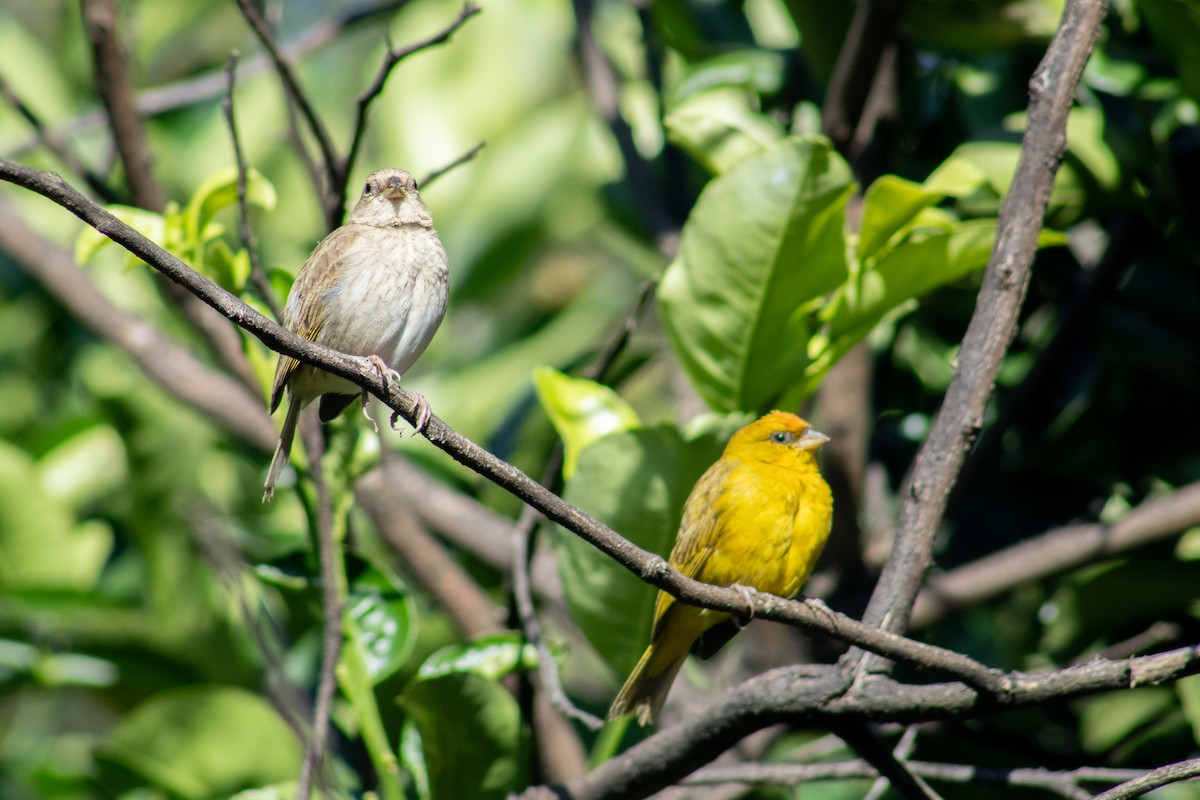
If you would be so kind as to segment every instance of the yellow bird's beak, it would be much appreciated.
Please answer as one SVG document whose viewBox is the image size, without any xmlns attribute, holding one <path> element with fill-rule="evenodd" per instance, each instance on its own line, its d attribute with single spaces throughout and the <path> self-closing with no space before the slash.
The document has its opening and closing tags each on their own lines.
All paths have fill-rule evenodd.
<svg viewBox="0 0 1200 800">
<path fill-rule="evenodd" d="M 810 428 L 796 441 L 796 446 L 802 450 L 816 450 L 826 443 L 830 441 L 830 437 L 814 429 Z"/>
</svg>

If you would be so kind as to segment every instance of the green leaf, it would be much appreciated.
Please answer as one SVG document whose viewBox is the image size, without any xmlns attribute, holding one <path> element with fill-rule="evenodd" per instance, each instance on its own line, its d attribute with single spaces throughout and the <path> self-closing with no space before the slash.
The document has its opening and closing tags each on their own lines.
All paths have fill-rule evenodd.
<svg viewBox="0 0 1200 800">
<path fill-rule="evenodd" d="M 808 360 L 809 306 L 842 283 L 847 275 L 844 229 L 845 205 L 854 185 L 847 165 L 824 140 L 788 138 L 714 179 L 701 195 L 683 230 L 678 258 L 664 272 L 659 292 L 660 309 L 675 352 L 701 396 L 715 411 L 766 409 L 802 376 Z"/>
<path fill-rule="evenodd" d="M 1191 728 L 1193 741 L 1200 746 L 1200 675 L 1192 675 L 1178 681 L 1174 687 L 1180 701 L 1181 706 Z"/>
<path fill-rule="evenodd" d="M 243 789 L 264 786 L 294 778 L 300 766 L 302 749 L 291 729 L 263 698 L 239 688 L 196 685 L 158 693 L 126 715 L 117 725 L 97 755 L 103 761 L 123 767 L 153 785 L 182 798 L 199 800 L 217 796 L 227 796 Z"/>
<path fill-rule="evenodd" d="M 738 416 L 725 422 L 720 431 L 712 430 L 692 440 L 685 440 L 676 429 L 664 426 L 640 429 L 607 436 L 583 452 L 576 475 L 566 483 L 564 498 L 582 508 L 642 548 L 666 556 L 674 543 L 685 499 L 702 472 L 718 458 L 726 440 L 744 420 Z M 656 590 L 575 535 L 560 529 L 552 539 L 571 617 L 596 650 L 618 675 L 627 674 L 648 642 Z"/>
<path fill-rule="evenodd" d="M 426 659 L 419 669 L 418 676 L 421 680 L 432 679 L 451 674 L 475 674 L 493 681 L 519 669 L 523 670 L 536 668 L 537 662 L 536 649 L 525 641 L 523 636 L 516 633 L 499 633 L 478 637 L 470 642 L 450 645 L 439 650 Z"/>
<path fill-rule="evenodd" d="M 193 195 L 184 213 L 186 236 L 190 245 L 195 246 L 206 239 L 205 234 L 215 213 L 237 203 L 237 168 L 230 167 L 216 173 L 203 182 Z M 273 185 L 255 169 L 248 169 L 246 175 L 246 202 L 270 212 L 275 208 L 276 196 Z"/>
<path fill-rule="evenodd" d="M 635 410 L 610 388 L 590 380 L 572 378 L 550 367 L 540 367 L 534 370 L 533 379 L 539 400 L 563 442 L 565 455 L 563 473 L 568 480 L 574 472 L 581 452 L 597 440 L 609 434 L 638 427 L 641 423 Z"/>
<path fill-rule="evenodd" d="M 1080 737 L 1083 748 L 1089 753 L 1103 753 L 1115 747 L 1138 732 L 1145 725 L 1158 719 L 1175 705 L 1175 696 L 1170 688 L 1151 688 L 1141 688 L 1105 694 L 1086 701 L 1080 716 Z"/>
<path fill-rule="evenodd" d="M 159 214 L 134 207 L 114 204 L 106 207 L 107 211 L 117 218 L 160 246 L 165 246 L 166 237 L 164 216 Z M 76 240 L 74 251 L 75 262 L 80 265 L 86 265 L 103 246 L 113 241 L 96 229 L 89 226 L 83 228 Z"/>
<path fill-rule="evenodd" d="M 112 550 L 113 534 L 108 524 L 97 519 L 78 526 L 68 504 L 46 492 L 37 468 L 23 451 L 0 441 L 0 591 L 35 589 L 89 590 L 95 585 Z"/>
<path fill-rule="evenodd" d="M 690 96 L 669 112 L 665 120 L 669 139 L 686 151 L 712 174 L 720 174 L 748 158 L 760 153 L 784 136 L 783 128 L 772 119 L 751 107 L 751 93 L 739 88 L 721 87 Z"/>
<path fill-rule="evenodd" d="M 346 637 L 345 648 L 353 648 L 361 660 L 367 678 L 374 687 L 397 671 L 409 658 L 416 643 L 416 608 L 406 588 L 376 570 L 371 570 L 358 579 L 350 589 L 346 617 L 344 624 Z"/>
<path fill-rule="evenodd" d="M 720 87 L 742 87 L 750 89 L 759 94 L 776 92 L 782 86 L 786 62 L 780 53 L 759 49 L 725 53 L 707 60 L 694 67 L 679 83 L 673 93 L 676 102 L 680 102 L 693 96 Z"/>
<path fill-rule="evenodd" d="M 856 251 L 858 260 L 862 263 L 874 257 L 898 234 L 907 229 L 920 212 L 941 200 L 944 194 L 892 175 L 885 175 L 876 180 L 865 193 L 862 219 Z"/>
<path fill-rule="evenodd" d="M 403 737 L 406 763 L 423 762 L 426 772 L 431 800 L 453 800 L 457 798 L 500 799 L 526 784 L 527 742 L 518 706 L 511 694 L 499 684 L 473 672 L 454 672 L 430 678 L 418 678 L 408 685 L 399 700 L 412 726 Z M 421 758 L 414 758 L 415 734 L 419 734 Z"/>
<path fill-rule="evenodd" d="M 1183 89 L 1195 100 L 1200 101 L 1200 52 L 1195 43 L 1200 40 L 1200 7 L 1190 0 L 1139 0 L 1138 6 L 1154 37 L 1160 44 L 1167 57 L 1174 61 Z"/>
</svg>

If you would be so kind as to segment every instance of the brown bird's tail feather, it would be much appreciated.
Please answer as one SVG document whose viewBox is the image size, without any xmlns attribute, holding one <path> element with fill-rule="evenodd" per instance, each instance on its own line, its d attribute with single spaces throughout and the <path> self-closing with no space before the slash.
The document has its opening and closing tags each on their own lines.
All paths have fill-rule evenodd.
<svg viewBox="0 0 1200 800">
<path fill-rule="evenodd" d="M 293 394 L 289 401 L 289 405 L 270 467 L 266 478 L 262 503 L 270 502 L 273 498 L 275 484 L 283 468 L 288 462 L 302 405 Z"/>
<path fill-rule="evenodd" d="M 654 675 L 648 674 L 655 651 L 652 645 L 646 651 L 632 672 L 611 706 L 608 716 L 610 720 L 625 715 L 633 715 L 642 726 L 652 724 L 659 714 L 677 674 L 687 659 L 687 652 L 666 664 Z"/>
</svg>

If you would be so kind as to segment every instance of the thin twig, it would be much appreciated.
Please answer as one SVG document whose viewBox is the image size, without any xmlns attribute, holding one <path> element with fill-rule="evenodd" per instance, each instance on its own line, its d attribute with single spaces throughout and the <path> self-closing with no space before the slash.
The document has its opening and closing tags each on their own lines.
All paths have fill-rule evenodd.
<svg viewBox="0 0 1200 800">
<path fill-rule="evenodd" d="M 1093 800 L 1126 800 L 1141 796 L 1157 788 L 1172 783 L 1200 778 L 1200 757 L 1160 767 L 1140 777 L 1130 780 L 1096 796 Z"/>
<path fill-rule="evenodd" d="M 382 93 L 389 77 L 396 66 L 406 58 L 418 52 L 444 44 L 472 17 L 481 12 L 481 8 L 468 0 L 463 6 L 456 18 L 440 32 L 420 41 L 399 49 L 389 46 L 382 62 L 371 84 L 357 98 L 352 140 L 345 159 L 338 167 L 338 178 L 331 187 L 335 197 L 334 203 L 336 208 L 342 208 L 346 201 L 348 178 L 354 168 L 365 137 L 367 120 L 371 105 Z"/>
<path fill-rule="evenodd" d="M 1200 480 L 1165 495 L 1150 498 L 1113 524 L 1076 524 L 1053 530 L 942 574 L 933 576 L 919 594 L 913 611 L 912 626 L 921 627 L 931 624 L 955 609 L 967 607 L 991 599 L 1024 583 L 1043 579 L 1129 550 L 1180 532 L 1200 523 Z"/>
<path fill-rule="evenodd" d="M 1036 788 L 1054 792 L 1069 798 L 1091 797 L 1091 793 L 1081 788 L 1083 783 L 1107 783 L 1137 779 L 1147 774 L 1142 770 L 1098 768 L 1083 768 L 1065 771 L 1055 771 L 1036 768 L 992 768 L 922 761 L 909 761 L 908 765 L 921 777 L 946 783 L 965 784 L 996 784 L 1016 788 Z M 877 776 L 877 771 L 864 760 L 805 764 L 748 764 L 706 767 L 683 779 L 681 784 L 699 786 L 732 783 L 767 786 L 794 786 L 813 781 L 861 779 Z"/>
<path fill-rule="evenodd" d="M 302 87 L 290 61 L 280 48 L 268 24 L 251 0 L 236 0 L 243 15 L 269 56 L 279 77 L 290 105 L 297 109 L 317 143 L 324 163 L 323 171 L 328 191 L 320 193 L 325 202 L 324 210 L 327 226 L 331 231 L 340 222 L 341 206 L 332 204 L 340 174 L 340 160 L 328 131 Z"/>
<path fill-rule="evenodd" d="M 329 730 L 329 719 L 336 682 L 336 667 L 343 637 L 342 622 L 343 601 L 341 571 L 338 567 L 340 559 L 334 539 L 331 491 L 321 463 L 324 449 L 323 434 L 313 414 L 309 413 L 302 422 L 304 429 L 304 444 L 309 463 L 309 472 L 317 492 L 316 527 L 320 566 L 323 618 L 323 648 L 313 715 L 312 732 L 302 764 L 297 795 L 298 800 L 308 800 L 316 771 L 324 760 Z"/>
<path fill-rule="evenodd" d="M 6 79 L 0 76 L 0 91 L 6 100 L 30 126 L 41 145 L 53 155 L 63 162 L 69 169 L 84 180 L 92 191 L 105 203 L 113 203 L 117 201 L 117 194 L 97 173 L 82 162 L 59 136 L 45 125 L 41 119 L 16 92 Z"/>
<path fill-rule="evenodd" d="M 456 168 L 474 159 L 486 145 L 486 141 L 482 140 L 468 150 L 448 163 L 431 171 L 418 182 L 422 190 L 426 189 L 435 181 Z"/>
<path fill-rule="evenodd" d="M 247 199 L 247 167 L 238 132 L 234 104 L 234 93 L 239 52 L 234 49 L 228 59 L 226 69 L 228 81 L 226 94 L 222 106 L 229 131 L 237 169 L 237 201 L 239 213 L 239 231 L 242 242 L 247 251 L 250 263 L 250 280 L 277 320 L 282 320 L 282 310 L 261 262 L 255 237 L 249 221 L 249 205 Z"/>
</svg>

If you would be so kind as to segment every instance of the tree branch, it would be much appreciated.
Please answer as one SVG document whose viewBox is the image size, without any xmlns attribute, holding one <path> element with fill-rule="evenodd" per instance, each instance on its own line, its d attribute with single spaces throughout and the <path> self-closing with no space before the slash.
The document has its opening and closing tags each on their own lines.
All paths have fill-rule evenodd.
<svg viewBox="0 0 1200 800">
<path fill-rule="evenodd" d="M 662 557 L 640 549 L 581 510 L 570 505 L 514 467 L 456 433 L 435 415 L 426 427 L 423 435 L 454 459 L 518 497 L 585 540 L 651 584 L 693 604 L 815 628 L 883 655 L 955 678 L 991 694 L 1004 695 L 1008 687 L 1005 676 L 961 654 L 917 642 L 889 632 L 870 628 L 813 600 L 789 601 L 776 596 L 698 583 L 673 570 Z M 21 185 L 58 203 L 264 342 L 270 348 L 347 379 L 373 393 L 412 424 L 419 409 L 413 395 L 391 381 L 382 382 L 378 371 L 368 360 L 340 353 L 302 338 L 275 323 L 140 234 L 55 176 L 7 161 L 0 161 L 0 179 Z M 752 596 L 753 607 L 747 607 L 746 596 Z"/>
<path fill-rule="evenodd" d="M 1160 767 L 1141 777 L 1133 779 L 1096 796 L 1093 800 L 1126 800 L 1140 796 L 1164 785 L 1185 780 L 1190 780 L 1200 777 L 1200 758 L 1199 758 Z"/>
<path fill-rule="evenodd" d="M 1111 525 L 1097 523 L 1067 526 L 1020 543 L 943 574 L 933 576 L 918 596 L 911 621 L 912 627 L 924 627 L 937 621 L 951 611 L 991 599 L 1023 583 L 1038 580 L 1112 556 L 1179 532 L 1200 523 L 1200 481 L 1187 485 L 1170 494 L 1148 500 Z"/>
<path fill-rule="evenodd" d="M 943 403 L 903 490 L 903 501 L 893 548 L 865 613 L 864 622 L 894 631 L 904 630 L 931 556 L 934 535 L 965 454 L 979 430 L 1002 358 L 1012 337 L 1028 283 L 1038 235 L 1053 181 L 1066 147 L 1065 127 L 1075 88 L 1092 49 L 1106 10 L 1106 0 L 1069 0 L 1061 24 L 1031 82 L 1028 123 L 1014 180 L 999 213 L 997 237 L 972 318 L 959 352 L 957 367 Z"/>
<path fill-rule="evenodd" d="M 373 103 L 382 93 L 390 74 L 401 61 L 418 52 L 443 44 L 472 17 L 481 12 L 481 8 L 469 0 L 463 6 L 456 18 L 440 32 L 413 44 L 399 49 L 389 48 L 370 86 L 360 94 L 357 100 L 352 139 L 346 158 L 338 167 L 339 178 L 331 188 L 335 196 L 334 206 L 340 210 L 346 203 L 348 178 L 353 169 L 364 140 L 369 109 Z M 467 158 L 473 157 L 478 148 L 468 154 Z"/>
</svg>

